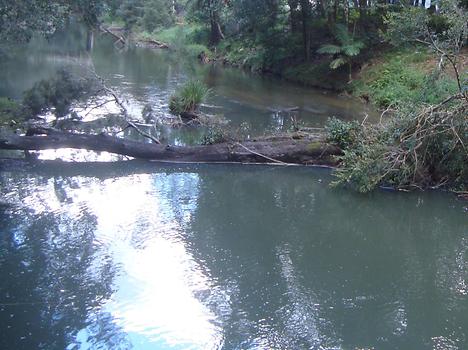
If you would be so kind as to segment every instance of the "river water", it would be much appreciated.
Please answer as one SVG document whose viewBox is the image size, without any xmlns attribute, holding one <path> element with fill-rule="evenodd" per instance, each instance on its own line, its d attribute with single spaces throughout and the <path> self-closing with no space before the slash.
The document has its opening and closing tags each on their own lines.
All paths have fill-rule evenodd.
<svg viewBox="0 0 468 350">
<path fill-rule="evenodd" d="M 381 191 L 366 196 L 343 190 L 329 189 L 329 170 L 300 167 L 284 167 L 205 165 L 164 165 L 133 161 L 90 165 L 56 163 L 26 170 L 12 167 L 0 168 L 0 349 L 393 349 L 468 349 L 468 232 L 467 203 L 440 192 L 407 194 Z M 100 37 L 90 55 L 78 44 L 80 37 L 62 36 L 24 50 L 36 53 L 5 65 L 0 92 L 16 98 L 36 81 L 49 76 L 60 64 L 90 64 L 129 100 L 130 111 L 136 115 L 148 101 L 161 113 L 167 113 L 167 98 L 179 83 L 194 76 L 210 84 L 214 92 L 208 104 L 221 106 L 224 114 L 233 124 L 247 122 L 258 132 L 284 129 L 290 116 L 278 111 L 299 105 L 301 120 L 320 126 L 330 113 L 348 119 L 367 110 L 352 100 L 230 70 L 192 65 L 177 61 L 168 54 L 139 49 L 117 53 L 110 42 Z"/>
</svg>

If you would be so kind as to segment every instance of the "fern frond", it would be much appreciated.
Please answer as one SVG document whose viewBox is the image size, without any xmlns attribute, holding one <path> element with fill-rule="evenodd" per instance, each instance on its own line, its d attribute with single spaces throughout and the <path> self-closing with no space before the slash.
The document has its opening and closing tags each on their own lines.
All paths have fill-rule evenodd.
<svg viewBox="0 0 468 350">
<path fill-rule="evenodd" d="M 354 41 L 356 42 L 349 43 L 349 44 L 342 47 L 342 50 L 345 55 L 350 56 L 357 56 L 360 52 L 363 47 L 364 47 L 364 43 L 360 41 Z"/>
<path fill-rule="evenodd" d="M 344 46 L 349 44 L 352 40 L 351 36 L 349 34 L 348 30 L 346 26 L 341 24 L 337 24 L 335 27 L 335 31 L 334 35 L 337 40 Z"/>
<path fill-rule="evenodd" d="M 347 63 L 346 59 L 342 57 L 340 57 L 338 58 L 333 60 L 330 64 L 330 68 L 332 69 L 336 69 L 342 66 Z"/>
<path fill-rule="evenodd" d="M 332 55 L 340 53 L 342 51 L 342 47 L 336 45 L 330 44 L 324 44 L 326 45 L 322 45 L 317 51 L 318 53 L 323 54 L 328 54 Z"/>
</svg>

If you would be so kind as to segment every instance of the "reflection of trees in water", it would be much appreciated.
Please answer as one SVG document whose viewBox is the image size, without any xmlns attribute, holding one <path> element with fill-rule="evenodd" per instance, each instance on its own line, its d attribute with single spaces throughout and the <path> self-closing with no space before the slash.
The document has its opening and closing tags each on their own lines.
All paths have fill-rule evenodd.
<svg viewBox="0 0 468 350">
<path fill-rule="evenodd" d="M 161 199 L 163 199 L 167 202 L 160 203 L 164 206 L 167 205 L 170 207 L 170 212 L 181 227 L 185 227 L 188 222 L 192 219 L 192 216 L 196 207 L 196 201 L 198 197 L 198 185 L 199 181 L 197 173 L 178 173 L 167 176 L 168 175 L 154 175 L 154 181 L 155 187 L 161 195 Z"/>
<path fill-rule="evenodd" d="M 115 271 L 109 256 L 98 251 L 99 247 L 95 245 L 94 234 L 97 223 L 96 217 L 84 206 L 80 206 L 80 210 L 76 217 L 66 208 L 53 211 L 45 210 L 33 213 L 34 208 L 23 207 L 6 207 L 0 214 L 0 224 L 2 235 L 0 243 L 0 275 L 2 279 L 0 286 L 0 326 L 2 330 L 0 338 L 0 347 L 6 349 L 64 349 L 78 331 L 93 321 L 85 319 L 86 315 L 96 318 L 101 304 L 112 293 L 111 286 Z M 18 193 L 20 199 L 33 206 L 27 199 L 29 189 L 34 188 L 38 192 L 44 191 L 44 202 L 51 193 L 46 187 L 47 179 L 38 179 L 37 187 L 31 185 L 31 179 L 18 179 L 16 186 L 25 190 Z M 103 333 L 113 334 L 117 333 L 109 319 L 100 314 L 101 322 L 93 327 L 100 329 L 98 341 L 105 343 L 110 337 L 103 337 Z M 64 207 L 69 200 L 66 186 L 71 184 L 55 177 L 53 187 L 58 198 Z M 9 180 L 10 185 L 15 181 Z"/>
<path fill-rule="evenodd" d="M 466 256 L 467 242 L 464 236 L 464 214 L 459 210 L 447 207 L 451 199 L 441 194 L 409 195 L 378 193 L 366 197 L 343 191 L 329 191 L 311 174 L 293 170 L 266 171 L 257 169 L 247 172 L 234 170 L 228 177 L 225 173 L 200 174 L 199 200 L 192 224 L 193 236 L 193 254 L 204 263 L 211 276 L 230 295 L 232 313 L 224 318 L 226 348 L 238 346 L 247 334 L 255 340 L 243 347 L 261 344 L 271 346 L 335 346 L 420 347 L 431 342 L 431 338 L 442 335 L 464 345 L 467 307 L 462 302 L 467 293 L 463 283 L 466 278 Z"/>
<path fill-rule="evenodd" d="M 171 213 L 182 228 L 180 238 L 213 284 L 210 289 L 197 291 L 196 297 L 208 306 L 218 318 L 214 322 L 224 329 L 225 348 L 265 347 L 270 348 L 332 347 L 419 348 L 436 344 L 456 344 L 462 349 L 466 342 L 466 255 L 468 247 L 465 228 L 465 215 L 451 199 L 440 194 L 408 195 L 381 193 L 363 196 L 344 191 L 331 191 L 318 181 L 320 174 L 309 170 L 250 167 L 248 171 L 240 167 L 201 167 L 188 176 L 182 168 L 162 170 L 154 179 L 164 212 Z M 83 343 L 87 337 L 92 346 L 112 349 L 129 346 L 124 333 L 113 324 L 111 316 L 98 308 L 110 295 L 114 269 L 109 257 L 93 243 L 97 220 L 87 206 L 74 203 L 71 188 L 92 187 L 95 178 L 26 177 L 20 178 L 4 174 L 0 179 L 0 185 L 6 201 L 26 204 L 26 208 L 4 205 L 0 207 L 0 310 L 0 347 L 5 348 L 38 348 L 41 342 L 48 348 L 62 348 L 70 342 Z M 51 194 L 60 204 L 59 208 L 49 207 L 40 198 Z M 28 301 L 35 304 L 4 305 Z M 80 208 L 77 216 L 72 208 Z"/>
</svg>

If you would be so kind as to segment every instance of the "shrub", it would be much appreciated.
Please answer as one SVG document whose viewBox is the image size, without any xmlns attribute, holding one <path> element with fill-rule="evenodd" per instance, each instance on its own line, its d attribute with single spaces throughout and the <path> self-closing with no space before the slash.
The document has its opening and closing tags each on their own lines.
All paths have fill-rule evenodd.
<svg viewBox="0 0 468 350">
<path fill-rule="evenodd" d="M 183 48 L 182 53 L 191 58 L 198 58 L 202 52 L 205 54 L 207 58 L 211 59 L 213 57 L 212 53 L 205 45 L 197 44 L 190 44 Z"/>
<path fill-rule="evenodd" d="M 468 142 L 468 102 L 460 95 L 455 95 L 440 104 L 399 112 L 394 118 L 385 124 L 360 126 L 357 137 L 344 150 L 341 166 L 335 173 L 337 180 L 334 184 L 341 185 L 347 184 L 362 192 L 367 192 L 380 185 L 392 186 L 396 188 L 417 188 L 438 187 L 442 186 L 466 190 L 468 185 L 468 154 L 467 150 Z M 348 135 L 345 131 L 343 135 Z"/>
<path fill-rule="evenodd" d="M 344 121 L 334 117 L 328 119 L 325 128 L 327 135 L 327 141 L 335 144 L 344 150 L 356 142 L 360 129 L 360 124 L 356 121 Z"/>
<path fill-rule="evenodd" d="M 29 90 L 24 93 L 23 105 L 29 113 L 31 117 L 39 115 L 48 111 L 53 111 L 58 118 L 63 117 L 69 113 L 73 103 L 87 96 L 91 91 L 91 81 L 86 79 L 78 78 L 65 69 L 60 69 L 52 79 L 47 80 L 43 80 L 37 83 Z"/>
<path fill-rule="evenodd" d="M 13 120 L 15 120 L 19 117 L 20 111 L 20 105 L 15 101 L 9 98 L 4 97 L 0 97 L 0 124 L 4 124 L 9 123 Z"/>
<path fill-rule="evenodd" d="M 214 127 L 210 127 L 206 133 L 203 136 L 201 140 L 201 144 L 204 145 L 211 145 L 225 142 L 229 140 L 229 136 L 227 134 L 222 128 Z"/>
<path fill-rule="evenodd" d="M 170 99 L 169 106 L 170 111 L 174 114 L 179 115 L 183 113 L 194 113 L 205 100 L 211 91 L 201 82 L 197 80 L 191 80 L 181 87 L 172 95 Z"/>
<path fill-rule="evenodd" d="M 204 43 L 203 37 L 205 36 L 205 29 L 199 26 L 188 24 L 178 25 L 158 32 L 151 35 L 157 38 L 157 39 L 170 45 L 171 49 L 178 51 L 181 55 L 196 58 L 203 52 L 210 58 L 213 57 L 213 54 Z"/>
</svg>

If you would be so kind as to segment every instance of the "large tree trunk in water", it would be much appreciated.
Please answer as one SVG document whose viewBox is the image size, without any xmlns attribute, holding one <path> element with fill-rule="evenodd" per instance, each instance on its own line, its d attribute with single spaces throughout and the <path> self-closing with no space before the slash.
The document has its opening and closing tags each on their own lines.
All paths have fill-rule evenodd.
<svg viewBox="0 0 468 350">
<path fill-rule="evenodd" d="M 321 135 L 300 139 L 295 139 L 288 137 L 264 139 L 257 141 L 223 143 L 211 145 L 193 146 L 173 146 L 133 141 L 102 134 L 98 135 L 77 134 L 49 129 L 37 128 L 30 131 L 27 136 L 20 136 L 14 135 L 0 139 L 0 149 L 21 150 L 41 150 L 67 148 L 82 149 L 101 152 L 102 151 L 128 156 L 140 159 L 177 162 L 224 162 L 247 163 L 283 163 L 329 165 L 336 165 L 337 161 L 334 156 L 341 154 L 341 150 L 335 146 L 327 144 Z"/>
</svg>

